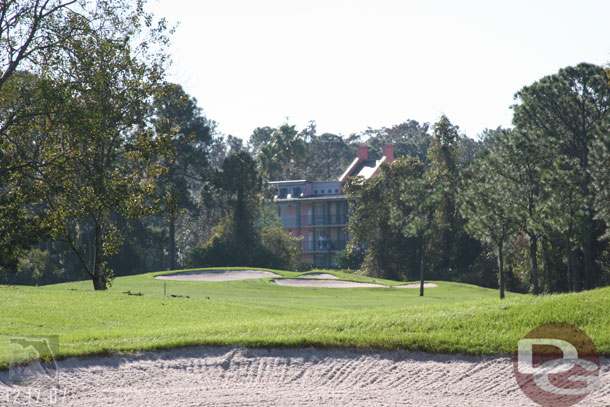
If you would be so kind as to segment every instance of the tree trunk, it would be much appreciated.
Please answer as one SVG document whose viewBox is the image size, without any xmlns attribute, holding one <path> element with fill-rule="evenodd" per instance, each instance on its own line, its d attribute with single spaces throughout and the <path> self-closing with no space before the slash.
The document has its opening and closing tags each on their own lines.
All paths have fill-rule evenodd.
<svg viewBox="0 0 610 407">
<path fill-rule="evenodd" d="M 175 229 L 175 220 L 173 216 L 169 220 L 169 270 L 177 270 L 176 261 L 176 252 Z"/>
<path fill-rule="evenodd" d="M 544 236 L 542 241 L 543 257 L 543 262 L 544 284 L 547 292 L 553 292 L 553 288 L 551 283 L 549 266 L 550 268 L 550 262 L 547 244 L 548 244 L 547 240 Z"/>
<path fill-rule="evenodd" d="M 503 243 L 501 242 L 502 243 L 498 243 L 498 267 L 500 295 L 500 299 L 504 299 L 505 297 L 504 284 L 504 274 L 503 269 L 504 265 L 503 256 Z"/>
<path fill-rule="evenodd" d="M 533 286 L 533 294 L 538 296 L 539 292 L 538 270 L 537 255 L 537 238 L 534 234 L 530 234 L 529 237 L 530 242 L 529 251 L 529 257 L 530 269 Z"/>
<path fill-rule="evenodd" d="M 420 274 L 420 296 L 424 296 L 424 285 L 425 263 L 425 241 L 423 237 L 421 240 L 421 253 Z"/>
<path fill-rule="evenodd" d="M 92 278 L 95 291 L 96 290 L 107 290 L 106 280 L 103 274 L 102 245 L 102 229 L 101 225 L 97 222 L 95 222 L 94 242 L 93 265 L 93 269 Z"/>
<path fill-rule="evenodd" d="M 571 248 L 568 248 L 568 273 L 571 278 L 572 282 L 572 289 L 575 293 L 582 290 L 582 277 L 580 272 L 577 268 L 575 251 Z"/>
</svg>

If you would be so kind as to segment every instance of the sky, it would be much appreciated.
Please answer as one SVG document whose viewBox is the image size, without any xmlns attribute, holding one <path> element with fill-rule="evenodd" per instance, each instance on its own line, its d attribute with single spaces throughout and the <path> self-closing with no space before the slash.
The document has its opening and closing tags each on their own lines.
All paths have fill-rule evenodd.
<svg viewBox="0 0 610 407">
<path fill-rule="evenodd" d="M 511 0 L 507 1 L 441 0 L 416 1 L 402 0 L 149 0 L 148 10 L 178 25 L 170 47 L 173 63 L 169 70 L 169 80 L 179 84 L 196 99 L 207 117 L 217 122 L 221 132 L 247 140 L 255 128 L 265 126 L 277 127 L 286 121 L 301 130 L 312 120 L 317 123 L 318 134 L 328 132 L 345 136 L 371 128 L 390 127 L 410 119 L 433 124 L 443 113 L 468 136 L 475 138 L 484 128 L 510 127 L 515 93 L 523 87 L 564 67 L 584 62 L 602 65 L 610 62 L 610 0 Z"/>
</svg>

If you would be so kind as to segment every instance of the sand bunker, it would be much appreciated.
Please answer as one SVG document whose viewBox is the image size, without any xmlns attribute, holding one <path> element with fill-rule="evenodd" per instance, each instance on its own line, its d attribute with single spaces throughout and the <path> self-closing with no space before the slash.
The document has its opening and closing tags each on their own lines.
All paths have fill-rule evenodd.
<svg viewBox="0 0 610 407">
<path fill-rule="evenodd" d="M 335 280 L 311 279 L 302 278 L 294 279 L 285 278 L 283 279 L 279 279 L 271 280 L 271 282 L 282 286 L 305 287 L 335 288 L 345 288 L 368 287 L 386 287 L 379 284 L 355 282 L 351 281 Z"/>
<path fill-rule="evenodd" d="M 392 287 L 399 288 L 418 288 L 420 287 L 420 283 L 412 283 L 410 284 L 398 285 Z M 438 287 L 438 284 L 434 283 L 424 283 L 424 288 Z"/>
<path fill-rule="evenodd" d="M 325 279 L 331 279 L 335 280 L 340 278 L 336 276 L 331 274 L 325 273 L 308 273 L 300 276 L 298 277 L 301 278 L 306 278 Z"/>
<path fill-rule="evenodd" d="M 377 287 L 381 287 L 390 288 L 390 286 L 372 283 L 357 282 L 351 281 L 338 280 L 338 277 L 329 274 L 321 273 L 311 273 L 302 276 L 296 279 L 284 278 L 271 280 L 271 283 L 284 286 L 303 287 L 337 288 Z M 410 284 L 391 286 L 395 288 L 420 288 L 420 283 L 412 283 Z M 437 283 L 424 283 L 424 288 L 438 287 Z M 332 276 L 333 279 L 328 279 L 328 276 Z"/>
<path fill-rule="evenodd" d="M 194 281 L 227 281 L 251 279 L 256 279 L 268 277 L 281 277 L 278 274 L 266 271 L 256 270 L 200 270 L 196 271 L 191 271 L 167 274 L 154 277 L 158 279 L 169 280 Z"/>
<path fill-rule="evenodd" d="M 185 349 L 94 358 L 72 358 L 59 362 L 60 389 L 54 390 L 57 403 L 49 404 L 49 392 L 36 393 L 35 389 L 15 386 L 8 387 L 8 372 L 0 370 L 0 406 L 8 406 L 7 393 L 11 399 L 10 406 L 77 406 L 81 407 L 118 406 L 289 406 L 301 407 L 342 406 L 495 406 L 514 407 L 535 406 L 520 390 L 513 374 L 512 358 L 507 356 L 487 356 L 477 357 L 400 352 L 362 352 L 326 349 L 274 349 L 214 348 L 197 347 Z M 584 406 L 608 406 L 610 402 L 610 359 L 601 357 L 600 388 L 578 404 Z M 38 396 L 43 402 L 31 399 Z"/>
</svg>

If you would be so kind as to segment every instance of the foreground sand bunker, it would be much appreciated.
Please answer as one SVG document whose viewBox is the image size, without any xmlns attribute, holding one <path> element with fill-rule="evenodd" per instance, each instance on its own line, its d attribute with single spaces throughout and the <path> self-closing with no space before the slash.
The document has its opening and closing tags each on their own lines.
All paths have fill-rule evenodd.
<svg viewBox="0 0 610 407">
<path fill-rule="evenodd" d="M 494 406 L 515 407 L 534 406 L 519 389 L 513 374 L 513 359 L 509 356 L 470 356 L 381 351 L 364 351 L 321 349 L 252 349 L 225 347 L 196 347 L 165 351 L 116 355 L 109 357 L 72 358 L 60 361 L 61 387 L 56 393 L 58 406 L 98 407 L 103 406 L 295 406 L 302 407 L 335 406 L 371 406 Z M 608 406 L 610 402 L 610 359 L 601 357 L 600 389 L 578 404 L 584 406 Z M 26 388 L 8 387 L 8 371 L 0 371 L 0 406 L 5 406 L 6 394 L 14 395 L 21 389 L 20 400 L 38 396 Z M 29 406 L 51 405 L 30 400 Z M 49 396 L 45 389 L 40 397 L 47 400 Z"/>
<path fill-rule="evenodd" d="M 196 271 L 190 271 L 156 276 L 157 279 L 169 280 L 192 281 L 229 281 L 251 279 L 257 279 L 269 277 L 281 277 L 278 274 L 266 271 L 256 270 L 200 270 Z"/>
</svg>

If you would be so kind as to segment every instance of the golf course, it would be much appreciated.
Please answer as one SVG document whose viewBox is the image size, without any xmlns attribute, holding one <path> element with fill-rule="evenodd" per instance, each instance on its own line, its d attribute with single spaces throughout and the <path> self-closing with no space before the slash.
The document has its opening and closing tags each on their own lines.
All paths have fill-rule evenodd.
<svg viewBox="0 0 610 407">
<path fill-rule="evenodd" d="M 93 355 L 106 355 L 119 352 L 148 351 L 195 346 L 243 346 L 251 348 L 337 348 L 371 350 L 401 350 L 433 353 L 475 355 L 508 355 L 514 352 L 517 341 L 530 330 L 544 323 L 561 321 L 579 327 L 591 337 L 601 355 L 610 355 L 610 287 L 575 294 L 543 295 L 538 297 L 508 293 L 506 300 L 498 300 L 498 291 L 470 285 L 438 281 L 436 287 L 426 288 L 425 295 L 420 297 L 418 288 L 395 288 L 403 283 L 334 271 L 324 272 L 337 277 L 332 280 L 377 284 L 381 287 L 348 288 L 293 287 L 276 284 L 272 280 L 295 279 L 307 274 L 275 270 L 264 270 L 281 276 L 227 281 L 198 281 L 166 280 L 158 278 L 173 272 L 155 273 L 116 278 L 108 291 L 92 291 L 90 280 L 39 287 L 0 286 L 0 344 L 0 369 L 7 369 L 9 365 L 8 337 L 15 335 L 58 335 L 60 343 L 58 358 Z"/>
</svg>

